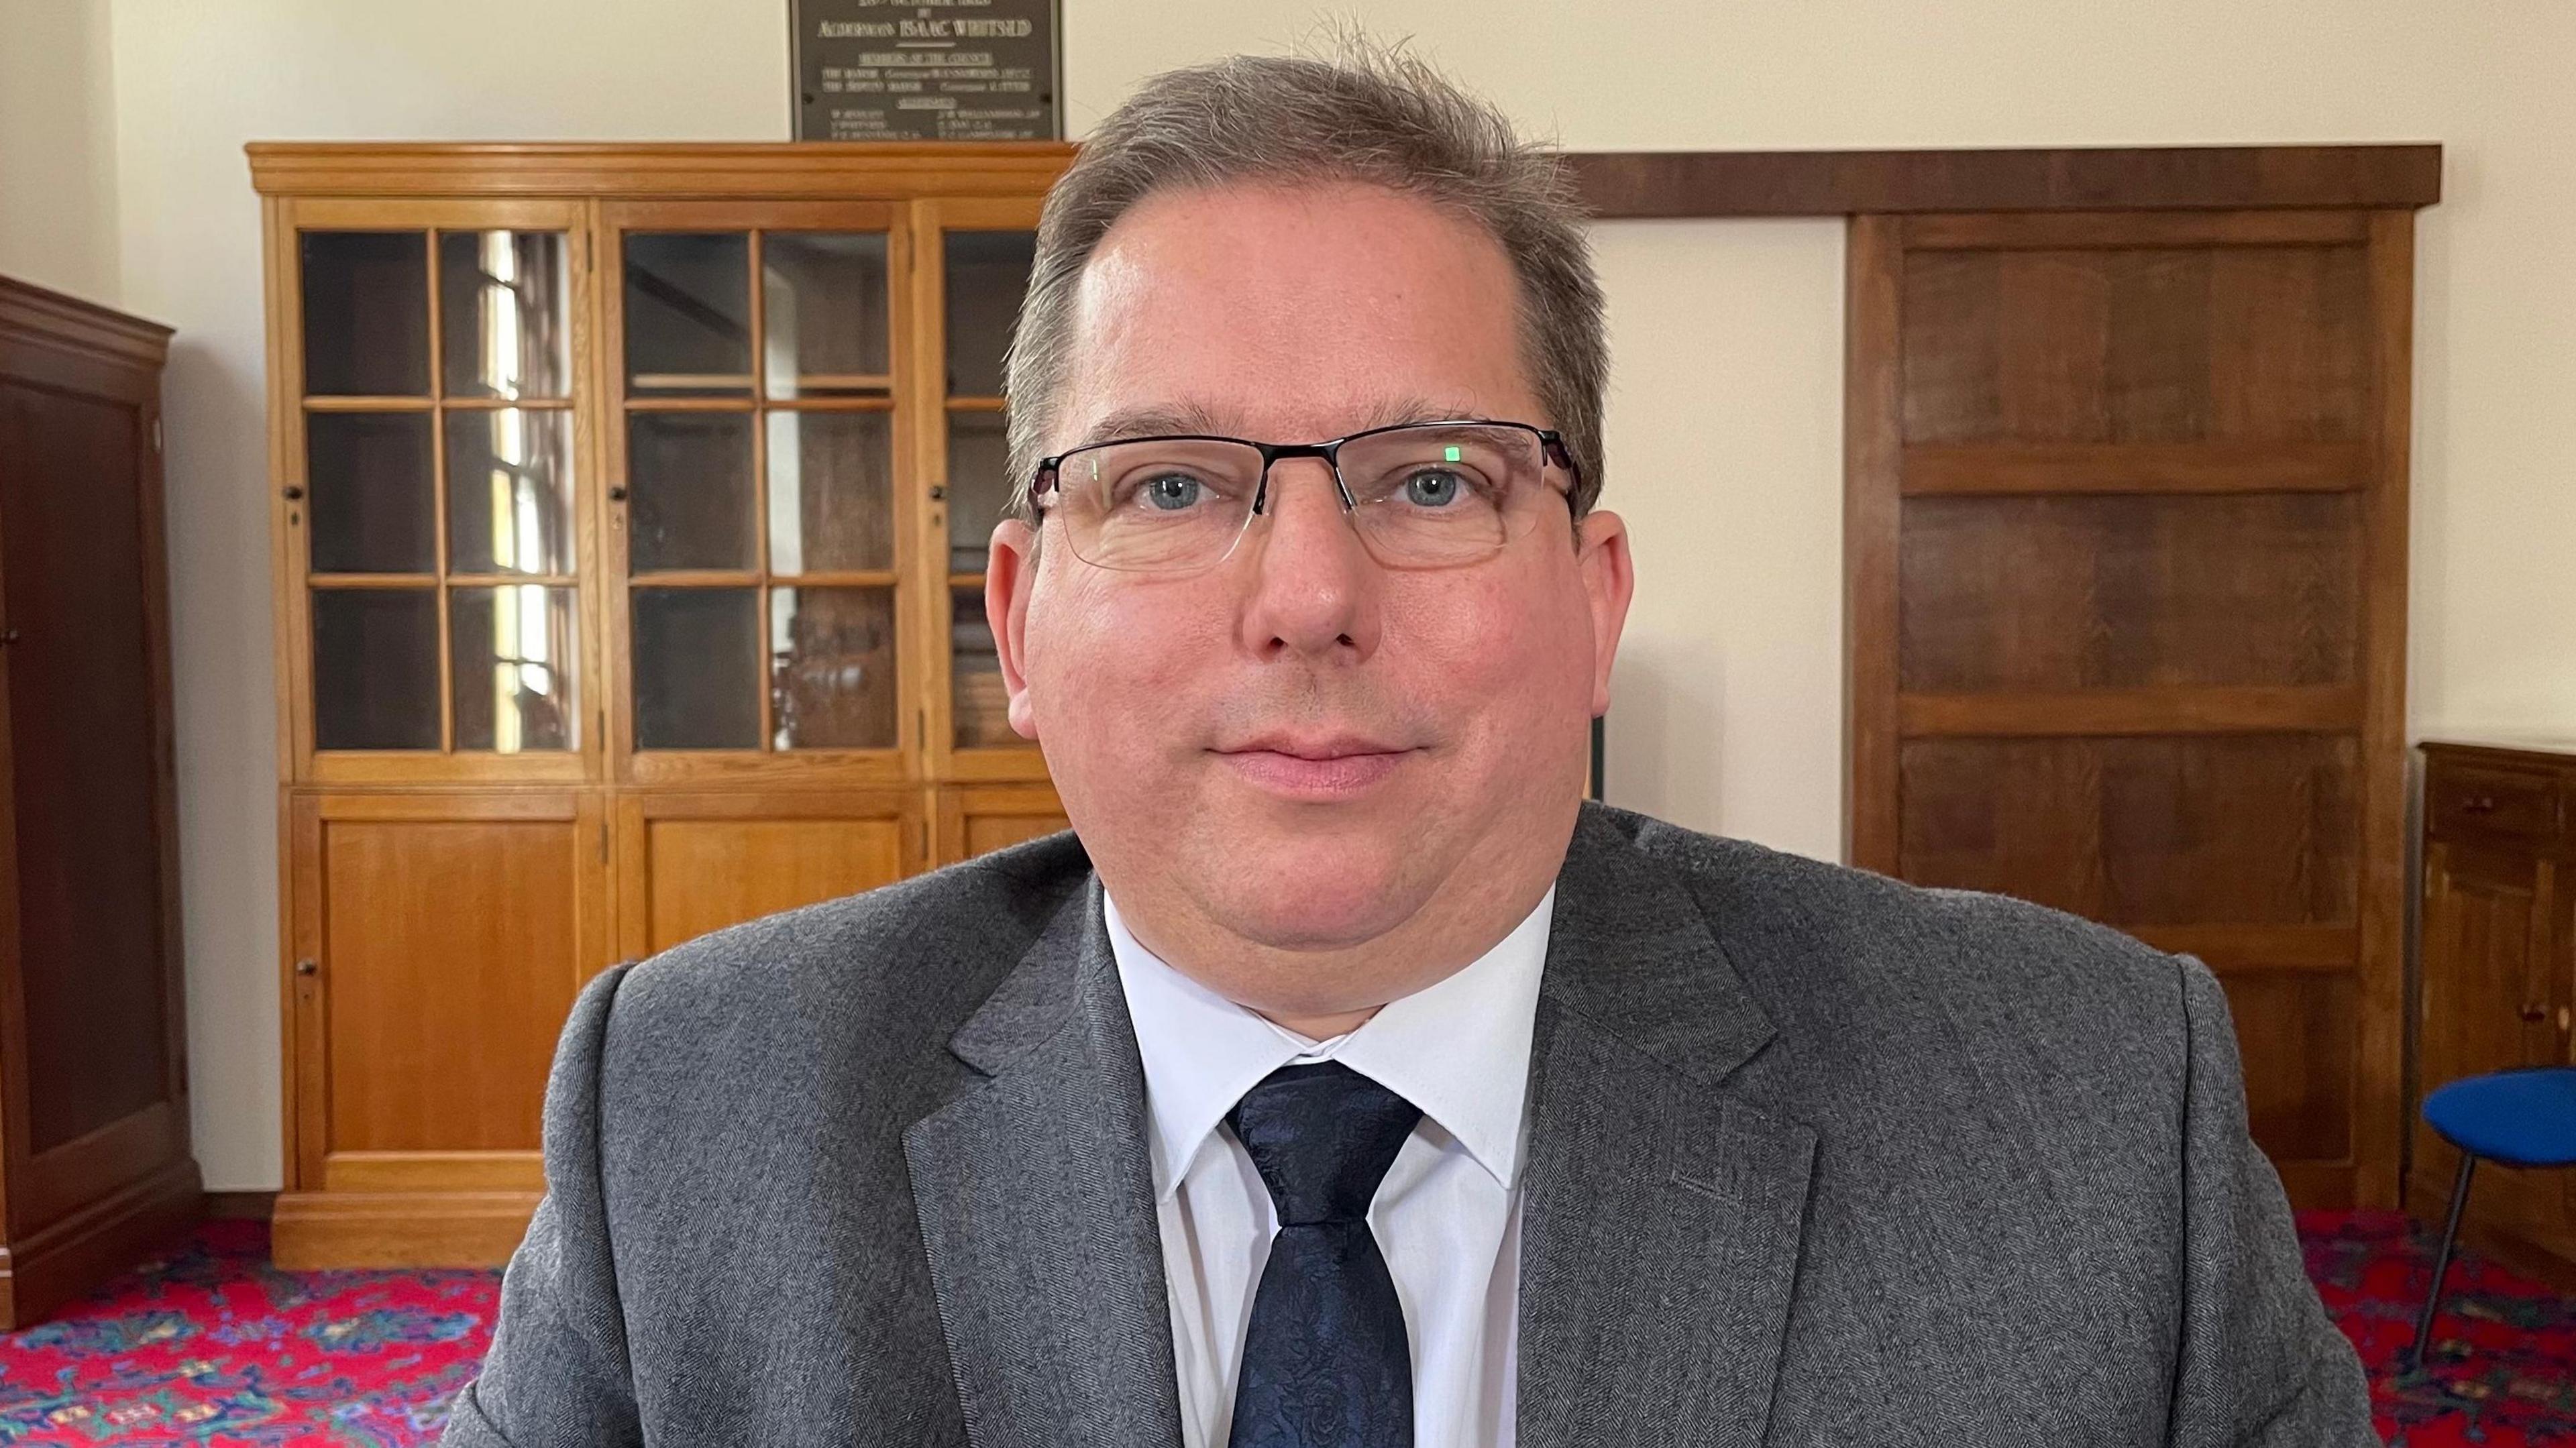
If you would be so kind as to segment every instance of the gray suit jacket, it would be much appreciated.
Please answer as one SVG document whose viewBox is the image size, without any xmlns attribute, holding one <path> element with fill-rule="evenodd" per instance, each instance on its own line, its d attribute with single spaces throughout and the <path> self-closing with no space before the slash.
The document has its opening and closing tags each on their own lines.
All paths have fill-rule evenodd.
<svg viewBox="0 0 2576 1448">
<path fill-rule="evenodd" d="M 1932 892 L 1587 805 L 1563 869 L 1535 1026 L 1525 1193 L 1517 1424 L 1524 1448 L 1641 1444 L 2372 1444 L 2361 1370 L 2305 1278 L 2280 1184 L 2248 1139 L 2236 1046 L 2221 991 L 2207 970 L 2073 918 L 1997 898 Z M 448 1445 L 1178 1445 L 1176 1377 L 1148 1163 L 1142 1073 L 1084 853 L 1061 835 L 885 889 L 732 928 L 595 981 L 565 1027 L 545 1110 L 548 1195 L 507 1273 L 498 1332 L 480 1379 L 456 1399 Z"/>
</svg>

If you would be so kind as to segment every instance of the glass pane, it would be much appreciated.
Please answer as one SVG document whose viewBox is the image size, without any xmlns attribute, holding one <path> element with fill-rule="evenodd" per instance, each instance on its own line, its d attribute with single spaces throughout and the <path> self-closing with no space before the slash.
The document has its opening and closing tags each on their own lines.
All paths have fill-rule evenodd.
<svg viewBox="0 0 2576 1448">
<path fill-rule="evenodd" d="M 767 395 L 783 399 L 815 394 L 889 391 L 886 239 L 882 234 L 768 233 L 763 238 L 765 365 Z"/>
<path fill-rule="evenodd" d="M 454 689 L 454 748 L 512 753 L 528 750 L 569 750 L 576 744 L 575 656 L 577 636 L 573 589 L 540 585 L 454 588 L 450 600 L 451 661 Z"/>
<path fill-rule="evenodd" d="M 312 591 L 315 742 L 318 749 L 438 749 L 440 745 L 436 597 L 434 589 L 318 589 Z"/>
<path fill-rule="evenodd" d="M 756 748 L 760 745 L 757 592 L 749 588 L 694 589 L 640 588 L 633 591 L 634 714 L 639 749 Z"/>
<path fill-rule="evenodd" d="M 1011 730 L 1007 717 L 1007 700 L 994 637 L 988 624 L 982 587 L 958 587 L 952 594 L 952 707 L 955 745 L 962 748 L 1012 745 L 1025 742 Z"/>
<path fill-rule="evenodd" d="M 360 572 L 429 573 L 435 569 L 435 531 L 430 414 L 310 413 L 306 418 L 310 570 L 316 573 Z"/>
<path fill-rule="evenodd" d="M 1014 487 L 1008 469 L 1004 414 L 994 411 L 958 411 L 948 415 L 948 524 L 951 572 L 980 574 L 986 567 L 993 528 L 1004 516 Z"/>
<path fill-rule="evenodd" d="M 896 744 L 895 635 L 891 589 L 872 588 L 779 588 L 771 590 L 769 645 L 772 663 L 773 748 L 893 748 Z"/>
<path fill-rule="evenodd" d="M 624 327 L 629 390 L 635 394 L 746 394 L 750 388 L 749 240 L 746 233 L 633 233 L 624 237 Z"/>
<path fill-rule="evenodd" d="M 1003 361 L 1033 264 L 1034 234 L 1029 232 L 956 232 L 945 234 L 947 374 L 947 392 L 949 396 L 1000 397 L 1003 391 Z"/>
<path fill-rule="evenodd" d="M 572 419 L 569 411 L 504 409 L 446 413 L 450 573 L 510 572 L 567 576 L 575 571 L 573 529 Z"/>
<path fill-rule="evenodd" d="M 773 412 L 768 415 L 769 521 L 770 571 L 775 575 L 836 571 L 884 570 L 893 568 L 890 415 L 877 412 Z"/>
<path fill-rule="evenodd" d="M 628 459 L 630 567 L 633 572 L 679 569 L 749 569 L 755 566 L 752 419 L 748 413 L 630 413 Z"/>
<path fill-rule="evenodd" d="M 445 392 L 452 396 L 519 398 L 563 398 L 571 393 L 568 248 L 562 232 L 444 232 L 440 237 L 441 341 Z"/>
<path fill-rule="evenodd" d="M 426 237 L 420 232 L 306 232 L 301 241 L 306 393 L 315 395 L 428 396 L 429 366 Z"/>
</svg>

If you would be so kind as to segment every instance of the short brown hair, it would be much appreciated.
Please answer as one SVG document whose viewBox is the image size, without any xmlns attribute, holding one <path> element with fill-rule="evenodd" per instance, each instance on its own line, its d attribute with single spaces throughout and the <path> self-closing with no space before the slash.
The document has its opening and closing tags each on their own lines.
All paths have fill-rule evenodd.
<svg viewBox="0 0 2576 1448">
<path fill-rule="evenodd" d="M 1245 182 L 1370 183 L 1418 197 L 1466 216 L 1497 238 L 1515 273 L 1524 365 L 1580 473 L 1570 501 L 1578 519 L 1594 504 L 1602 479 L 1601 430 L 1607 354 L 1602 295 L 1591 261 L 1584 210 L 1553 150 L 1520 139 L 1503 113 L 1404 52 L 1346 38 L 1336 59 L 1240 56 L 1154 75 L 1103 121 L 1045 200 L 1033 271 L 1006 367 L 1014 513 L 1034 522 L 1028 488 L 1069 373 L 1074 308 L 1082 272 L 1105 234 L 1132 206 L 1158 192 Z"/>
</svg>

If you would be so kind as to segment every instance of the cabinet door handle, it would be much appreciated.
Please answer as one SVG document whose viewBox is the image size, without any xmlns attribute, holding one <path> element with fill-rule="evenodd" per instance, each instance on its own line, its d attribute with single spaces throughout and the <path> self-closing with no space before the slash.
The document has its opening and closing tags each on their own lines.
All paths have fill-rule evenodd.
<svg viewBox="0 0 2576 1448">
<path fill-rule="evenodd" d="M 2497 807 L 2497 800 L 2491 796 L 2483 796 L 2465 800 L 2462 807 L 2465 813 L 2476 814 L 2492 813 Z"/>
<path fill-rule="evenodd" d="M 2537 1023 L 2547 1018 L 2547 1012 L 2544 1007 L 2537 1005 L 2527 1005 L 2519 1012 L 2521 1020 L 2527 1023 Z"/>
<path fill-rule="evenodd" d="M 311 977 L 318 974 L 318 963 L 314 959 L 306 958 L 295 961 L 294 971 L 298 976 Z"/>
<path fill-rule="evenodd" d="M 617 485 L 609 488 L 607 495 L 610 501 L 614 503 L 624 503 L 628 497 L 628 489 L 622 485 Z"/>
</svg>

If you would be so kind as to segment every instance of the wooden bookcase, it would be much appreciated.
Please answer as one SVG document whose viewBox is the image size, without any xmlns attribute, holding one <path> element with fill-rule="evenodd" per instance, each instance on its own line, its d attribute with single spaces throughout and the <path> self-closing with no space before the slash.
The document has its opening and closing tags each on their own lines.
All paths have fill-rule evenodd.
<svg viewBox="0 0 2576 1448">
<path fill-rule="evenodd" d="M 1007 497 L 999 378 L 1042 195 L 1072 154 L 1060 145 L 291 145 L 249 148 L 265 221 L 279 716 L 286 1179 L 275 1213 L 275 1255 L 287 1267 L 500 1263 L 543 1191 L 538 1114 L 553 1041 L 575 992 L 600 970 L 742 919 L 868 888 L 1064 824 L 1038 752 L 1009 733 L 981 605 L 984 542 Z"/>
<path fill-rule="evenodd" d="M 204 1199 L 190 1138 L 162 458 L 161 385 L 170 329 L 24 283 L 0 277 L 0 1336 L 27 1327 L 132 1266 L 197 1215 Z"/>
</svg>

